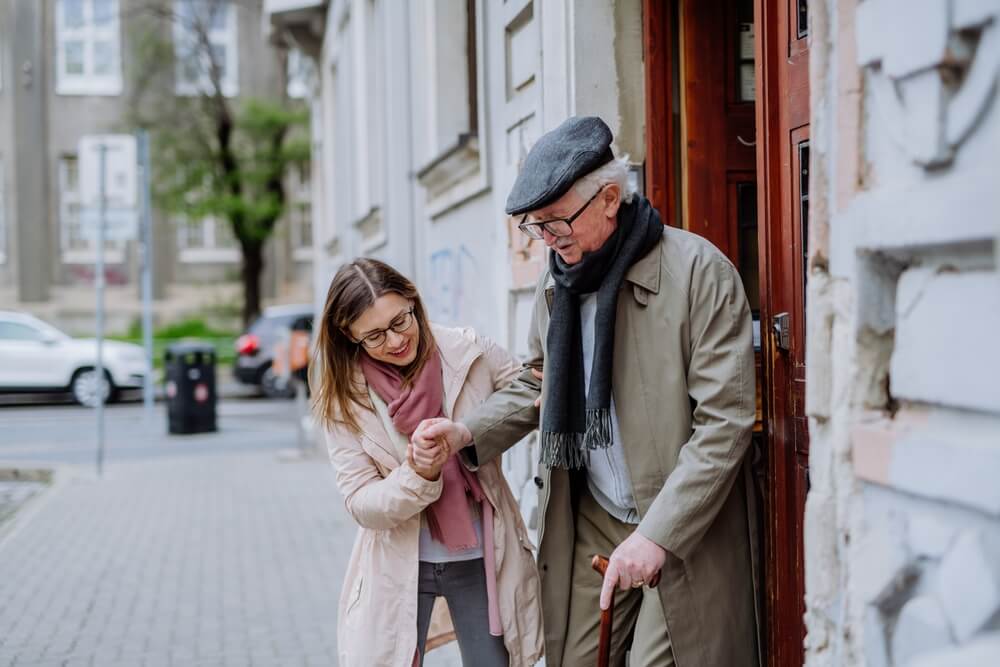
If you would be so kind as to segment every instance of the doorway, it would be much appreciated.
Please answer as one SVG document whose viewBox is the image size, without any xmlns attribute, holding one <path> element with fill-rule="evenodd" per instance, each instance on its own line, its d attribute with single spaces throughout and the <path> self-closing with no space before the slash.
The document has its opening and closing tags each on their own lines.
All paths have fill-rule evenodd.
<svg viewBox="0 0 1000 667">
<path fill-rule="evenodd" d="M 808 86 L 808 0 L 644 0 L 644 52 L 646 64 L 647 155 L 646 186 L 649 197 L 668 223 L 705 236 L 724 252 L 739 270 L 753 313 L 759 413 L 754 433 L 762 501 L 764 634 L 765 662 L 772 667 L 803 664 L 804 612 L 803 519 L 808 483 L 808 433 L 805 412 L 805 335 L 806 251 L 808 238 L 809 91 Z"/>
</svg>

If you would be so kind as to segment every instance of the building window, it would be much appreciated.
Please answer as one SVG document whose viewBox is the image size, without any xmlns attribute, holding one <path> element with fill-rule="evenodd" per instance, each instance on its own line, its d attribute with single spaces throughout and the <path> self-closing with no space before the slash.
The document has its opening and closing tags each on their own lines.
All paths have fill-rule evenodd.
<svg viewBox="0 0 1000 667">
<path fill-rule="evenodd" d="M 289 192 L 287 215 L 292 243 L 293 258 L 297 261 L 310 261 L 312 257 L 313 236 L 312 225 L 311 182 L 310 166 L 308 162 L 293 170 Z"/>
<path fill-rule="evenodd" d="M 76 155 L 65 155 L 60 159 L 58 179 L 59 187 L 59 211 L 61 250 L 63 261 L 67 263 L 89 263 L 95 260 L 96 240 L 85 230 L 81 220 L 81 200 L 78 161 Z M 124 259 L 124 241 L 106 238 L 105 245 L 105 261 L 109 263 L 121 263 Z"/>
<path fill-rule="evenodd" d="M 478 120 L 480 106 L 478 102 L 480 54 L 477 36 L 480 24 L 477 14 L 478 0 L 442 0 L 421 5 L 419 20 L 427 23 L 430 29 L 418 37 L 424 56 L 415 64 L 420 83 L 415 92 L 416 105 L 422 113 L 418 116 L 427 129 L 420 134 L 415 150 L 415 158 L 422 166 L 415 175 L 427 194 L 427 213 L 434 219 L 487 188 L 489 180 L 484 152 L 486 147 Z M 507 48 L 518 57 L 507 64 L 508 96 L 527 87 L 535 78 L 526 65 L 537 48 L 532 41 L 537 28 L 531 18 L 533 3 L 527 3 L 522 10 L 515 30 L 508 30 Z"/>
<path fill-rule="evenodd" d="M 119 11 L 118 0 L 56 0 L 56 93 L 66 95 L 119 95 L 122 90 L 120 50 Z"/>
<path fill-rule="evenodd" d="M 309 98 L 316 75 L 315 66 L 312 60 L 297 49 L 293 48 L 287 52 L 287 95 L 293 99 L 304 99 Z"/>
<path fill-rule="evenodd" d="M 236 10 L 228 0 L 175 0 L 174 43 L 176 62 L 176 93 L 182 95 L 214 94 L 216 90 L 216 80 L 223 95 L 232 97 L 238 95 L 238 35 Z"/>
<path fill-rule="evenodd" d="M 173 221 L 176 228 L 180 261 L 190 263 L 231 263 L 240 261 L 240 254 L 235 237 L 228 221 L 209 216 L 199 219 L 193 219 L 183 216 L 175 216 Z"/>
</svg>

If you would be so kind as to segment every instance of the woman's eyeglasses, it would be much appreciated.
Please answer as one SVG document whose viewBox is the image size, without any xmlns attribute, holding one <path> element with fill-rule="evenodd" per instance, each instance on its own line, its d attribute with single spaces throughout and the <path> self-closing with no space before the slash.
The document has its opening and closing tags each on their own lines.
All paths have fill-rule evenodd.
<svg viewBox="0 0 1000 667">
<path fill-rule="evenodd" d="M 408 331 L 415 321 L 414 314 L 414 306 L 409 309 L 402 312 L 391 322 L 388 328 L 375 331 L 362 338 L 358 343 L 369 349 L 374 349 L 380 347 L 385 343 L 388 331 L 392 331 L 398 334 Z"/>
<path fill-rule="evenodd" d="M 568 218 L 555 218 L 539 221 L 529 220 L 527 213 L 523 216 L 522 221 L 518 226 L 519 230 L 535 241 L 544 239 L 543 230 L 557 237 L 564 237 L 572 235 L 572 224 L 597 197 L 604 190 L 603 184 L 598 190 L 584 205 Z"/>
</svg>

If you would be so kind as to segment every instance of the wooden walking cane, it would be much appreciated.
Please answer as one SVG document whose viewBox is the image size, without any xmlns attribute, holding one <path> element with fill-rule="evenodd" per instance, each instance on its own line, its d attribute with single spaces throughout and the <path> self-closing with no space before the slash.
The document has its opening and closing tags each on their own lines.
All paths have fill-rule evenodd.
<svg viewBox="0 0 1000 667">
<path fill-rule="evenodd" d="M 601 615 L 597 667 L 609 667 L 610 661 L 611 638 L 612 634 L 614 609 L 614 590 L 607 610 L 602 610 Z M 591 562 L 593 569 L 603 578 L 606 574 L 609 562 L 607 557 L 600 555 L 594 555 Z M 659 583 L 661 574 L 657 572 L 647 585 L 654 589 Z"/>
</svg>

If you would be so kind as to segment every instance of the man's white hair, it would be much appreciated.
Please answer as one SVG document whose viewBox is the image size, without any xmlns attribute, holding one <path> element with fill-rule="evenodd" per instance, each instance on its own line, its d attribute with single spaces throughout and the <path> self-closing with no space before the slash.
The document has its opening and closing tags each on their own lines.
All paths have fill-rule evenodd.
<svg viewBox="0 0 1000 667">
<path fill-rule="evenodd" d="M 587 200 L 594 196 L 601 187 L 607 184 L 614 183 L 618 184 L 621 192 L 621 202 L 627 204 L 631 202 L 636 192 L 636 188 L 629 177 L 629 166 L 626 160 L 621 158 L 616 158 L 582 177 L 574 183 L 573 188 L 583 200 Z"/>
</svg>

